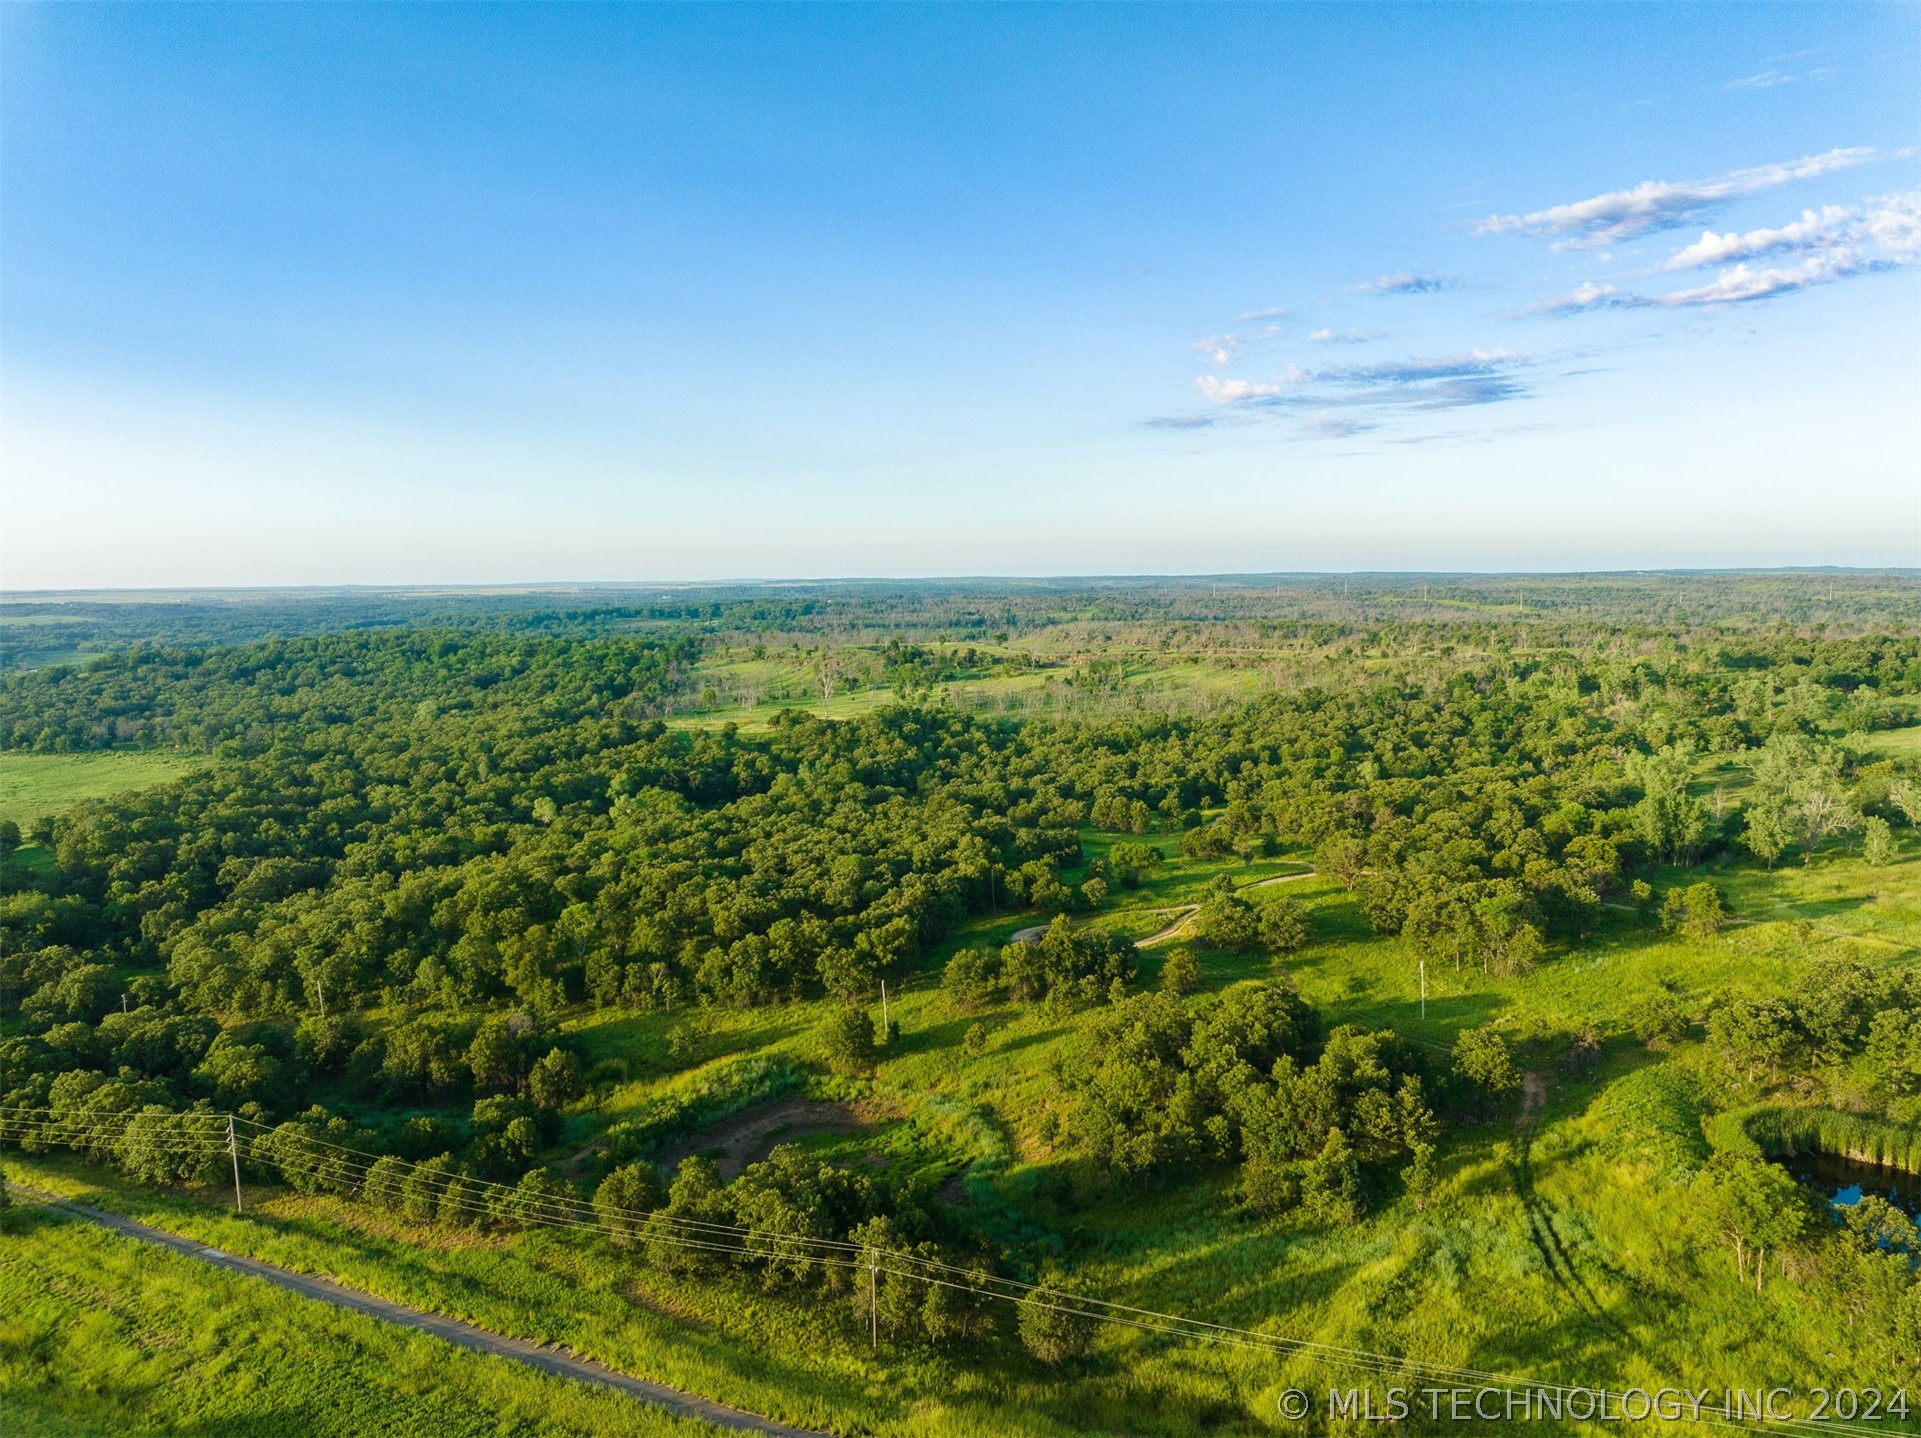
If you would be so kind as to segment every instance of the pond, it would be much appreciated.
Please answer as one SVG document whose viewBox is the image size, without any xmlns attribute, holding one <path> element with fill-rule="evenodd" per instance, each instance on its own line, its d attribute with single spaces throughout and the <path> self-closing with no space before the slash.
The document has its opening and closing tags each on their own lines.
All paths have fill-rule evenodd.
<svg viewBox="0 0 1921 1438">
<path fill-rule="evenodd" d="M 1910 1215 L 1921 1219 L 1921 1175 L 1828 1153 L 1812 1152 L 1784 1156 L 1777 1161 L 1800 1183 L 1825 1195 L 1836 1209 L 1850 1207 L 1869 1195 L 1881 1197 Z"/>
</svg>

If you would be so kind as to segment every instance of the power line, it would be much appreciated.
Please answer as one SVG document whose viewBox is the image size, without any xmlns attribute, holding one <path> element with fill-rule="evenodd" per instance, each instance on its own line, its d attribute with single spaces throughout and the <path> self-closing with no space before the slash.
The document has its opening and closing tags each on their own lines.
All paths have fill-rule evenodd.
<svg viewBox="0 0 1921 1438">
<path fill-rule="evenodd" d="M 909 1253 L 841 1240 L 714 1223 L 665 1213 L 546 1195 L 452 1171 L 427 1170 L 434 1213 L 449 1209 L 472 1218 L 576 1230 L 621 1240 L 738 1258 L 803 1264 L 867 1274 L 874 1294 L 881 1274 L 1029 1307 L 1041 1307 L 1095 1323 L 1284 1357 L 1307 1358 L 1372 1374 L 1407 1374 L 1432 1380 L 1572 1395 L 1598 1392 L 1590 1386 L 1563 1384 L 1295 1338 L 1157 1311 L 1005 1277 Z M 212 1125 L 203 1135 L 142 1135 L 139 1142 L 211 1159 L 242 1154 L 285 1173 L 287 1157 L 274 1148 L 294 1144 L 342 1156 L 330 1178 L 350 1181 L 347 1198 L 372 1196 L 367 1184 L 373 1165 L 391 1158 L 402 1174 L 378 1192 L 399 1194 L 426 1164 L 348 1147 L 291 1129 L 205 1112 L 86 1116 L 83 1120 L 23 1117 L 54 1110 L 0 1106 L 0 1144 L 29 1138 L 66 1147 L 103 1146 L 97 1136 L 76 1143 L 69 1134 L 128 1136 L 135 1119 L 205 1121 Z M 1771 1427 L 1864 1435 L 1880 1431 L 1841 1423 L 1790 1420 Z M 228 1122 L 260 1133 L 228 1143 Z M 626 1228 L 588 1217 L 587 1212 L 635 1221 Z M 1705 1422 L 1752 1432 L 1744 1421 L 1703 1418 Z M 481 1191 L 470 1196 L 454 1186 Z"/>
</svg>

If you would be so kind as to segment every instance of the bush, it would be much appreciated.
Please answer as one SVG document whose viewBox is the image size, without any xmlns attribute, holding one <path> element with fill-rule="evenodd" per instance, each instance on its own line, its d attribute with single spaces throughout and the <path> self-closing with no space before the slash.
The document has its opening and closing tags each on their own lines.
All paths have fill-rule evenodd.
<svg viewBox="0 0 1921 1438">
<path fill-rule="evenodd" d="M 444 1154 L 413 1166 L 402 1181 L 400 1211 L 410 1221 L 422 1224 L 432 1223 L 438 1216 L 442 1197 L 449 1182 L 455 1173 L 455 1163 L 451 1154 Z"/>
<path fill-rule="evenodd" d="M 568 1222 L 578 1217 L 579 1195 L 570 1183 L 545 1168 L 536 1168 L 525 1173 L 511 1194 L 502 1197 L 502 1216 L 508 1221 L 532 1226 Z"/>
<path fill-rule="evenodd" d="M 1202 904 L 1194 923 L 1194 931 L 1201 942 L 1218 949 L 1241 952 L 1255 948 L 1261 940 L 1260 921 L 1252 907 L 1245 901 L 1228 892 L 1215 892 Z"/>
<path fill-rule="evenodd" d="M 862 1008 L 847 1008 L 836 1011 L 822 1027 L 820 1042 L 821 1051 L 832 1066 L 841 1071 L 855 1069 L 872 1062 L 878 1053 L 874 1021 Z"/>
<path fill-rule="evenodd" d="M 1161 987 L 1168 992 L 1177 995 L 1188 995 L 1198 987 L 1201 976 L 1199 966 L 1191 951 L 1180 947 L 1169 954 L 1163 966 L 1160 977 Z"/>
<path fill-rule="evenodd" d="M 1628 1014 L 1628 1021 L 1633 1034 L 1651 1049 L 1665 1050 L 1686 1037 L 1690 1026 L 1690 1017 L 1685 1007 L 1675 995 L 1665 990 L 1660 990 L 1633 1005 Z"/>
<path fill-rule="evenodd" d="M 1125 888 L 1138 888 L 1143 876 L 1161 867 L 1164 861 L 1161 851 L 1152 845 L 1134 842 L 1115 844 L 1108 853 L 1108 863 Z"/>
<path fill-rule="evenodd" d="M 1096 1327 L 1095 1320 L 1082 1316 L 1069 1307 L 1059 1305 L 1073 1303 L 1072 1295 L 1065 1295 L 1057 1302 L 1048 1295 L 1034 1294 L 1019 1305 L 1017 1324 L 1020 1340 L 1029 1353 L 1044 1364 L 1055 1366 L 1072 1359 L 1084 1357 L 1091 1351 Z"/>
<path fill-rule="evenodd" d="M 586 1078 L 587 1089 L 595 1091 L 614 1088 L 628 1082 L 630 1075 L 629 1067 L 624 1059 L 614 1057 L 597 1061 L 588 1072 Z"/>
<path fill-rule="evenodd" d="M 1708 937 L 1719 931 L 1727 918 L 1727 909 L 1719 891 L 1712 883 L 1702 882 L 1668 892 L 1663 901 L 1660 915 L 1664 931 L 1698 937 Z"/>
<path fill-rule="evenodd" d="M 1306 910 L 1298 902 L 1288 898 L 1282 898 L 1263 905 L 1258 913 L 1258 933 L 1261 944 L 1272 953 L 1290 953 L 1299 950 L 1307 941 L 1311 932 Z"/>
<path fill-rule="evenodd" d="M 297 1060 L 310 1069 L 329 1074 L 341 1074 L 359 1041 L 358 1027 L 349 1016 L 339 1015 L 325 1017 L 310 1015 L 299 1023 L 294 1035 L 294 1052 Z"/>
<path fill-rule="evenodd" d="M 962 949 L 950 958 L 943 974 L 943 988 L 961 1009 L 975 1008 L 993 1001 L 999 992 L 1001 981 L 1001 966 L 996 955 L 988 950 Z"/>
<path fill-rule="evenodd" d="M 1453 1050 L 1453 1071 L 1457 1078 L 1470 1089 L 1484 1110 L 1493 1110 L 1521 1087 L 1521 1075 L 1513 1061 L 1510 1048 L 1505 1038 L 1491 1027 L 1464 1030 L 1458 1037 Z"/>
<path fill-rule="evenodd" d="M 532 1066 L 528 1076 L 529 1092 L 535 1104 L 545 1109 L 559 1109 L 579 1098 L 585 1090 L 578 1058 L 569 1050 L 554 1048 Z"/>
<path fill-rule="evenodd" d="M 1863 835 L 1863 855 L 1868 864 L 1877 868 L 1886 866 L 1894 860 L 1897 851 L 1888 822 L 1878 817 L 1870 817 L 1865 820 Z"/>
<path fill-rule="evenodd" d="M 1321 1152 L 1301 1166 L 1300 1204 L 1311 1217 L 1328 1224 L 1352 1224 L 1361 1217 L 1363 1210 L 1358 1162 L 1341 1128 L 1330 1128 Z"/>
</svg>

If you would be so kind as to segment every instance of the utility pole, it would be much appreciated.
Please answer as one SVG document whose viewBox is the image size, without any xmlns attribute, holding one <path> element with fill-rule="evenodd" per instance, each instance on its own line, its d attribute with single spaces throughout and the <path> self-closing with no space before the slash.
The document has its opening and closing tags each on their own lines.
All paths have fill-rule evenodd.
<svg viewBox="0 0 1921 1438">
<path fill-rule="evenodd" d="M 232 1162 L 235 1190 L 236 1212 L 244 1212 L 243 1207 L 235 1128 L 233 1115 L 229 1114 L 227 1118 L 226 1135 Z"/>
<path fill-rule="evenodd" d="M 883 1007 L 883 1032 L 884 1040 L 891 1035 L 891 1026 L 889 1020 L 889 1014 L 887 992 L 887 988 L 884 978 L 880 984 Z"/>
<path fill-rule="evenodd" d="M 870 1257 L 870 1295 L 871 1349 L 877 1353 L 878 1345 L 877 1267 L 877 1259 Z"/>
<path fill-rule="evenodd" d="M 324 996 L 324 988 L 322 980 L 316 977 L 315 984 L 319 1007 L 319 1016 L 324 1019 L 326 1015 Z"/>
</svg>

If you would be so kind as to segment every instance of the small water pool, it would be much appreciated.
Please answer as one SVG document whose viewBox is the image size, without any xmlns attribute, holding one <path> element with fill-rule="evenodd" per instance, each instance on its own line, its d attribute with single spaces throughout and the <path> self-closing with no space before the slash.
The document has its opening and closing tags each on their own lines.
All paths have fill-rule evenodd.
<svg viewBox="0 0 1921 1438">
<path fill-rule="evenodd" d="M 1778 1160 L 1790 1175 L 1809 1188 L 1825 1195 L 1836 1210 L 1853 1206 L 1867 1195 L 1879 1196 L 1910 1215 L 1921 1220 L 1921 1175 L 1828 1153 L 1812 1152 L 1785 1156 Z"/>
</svg>

